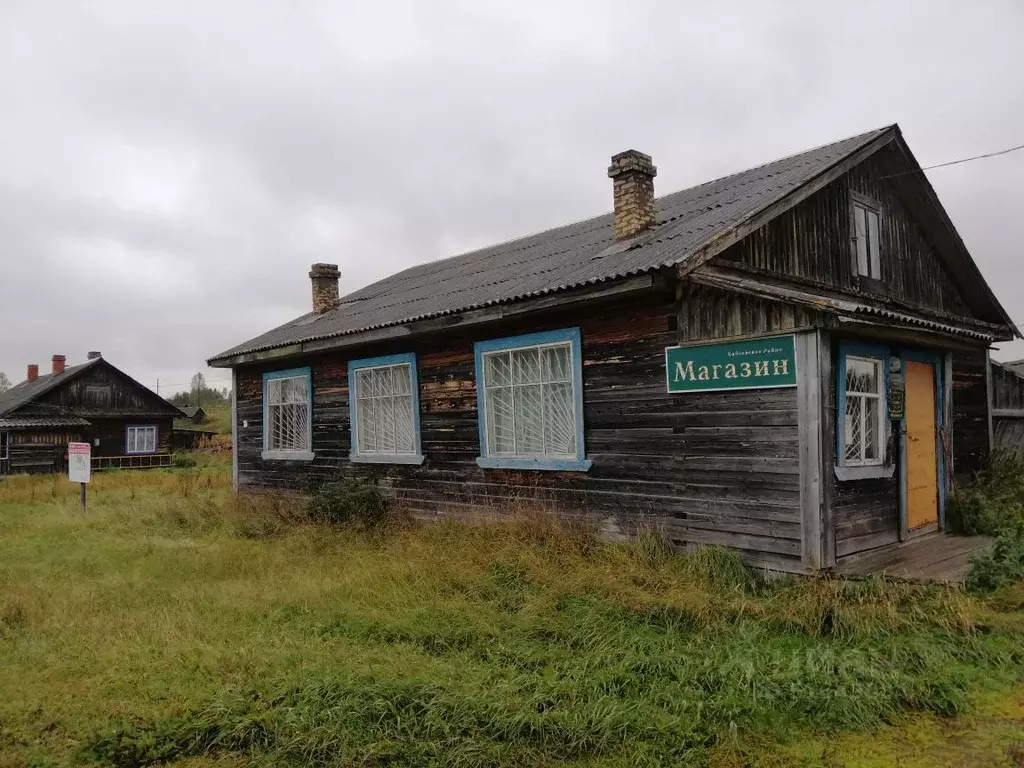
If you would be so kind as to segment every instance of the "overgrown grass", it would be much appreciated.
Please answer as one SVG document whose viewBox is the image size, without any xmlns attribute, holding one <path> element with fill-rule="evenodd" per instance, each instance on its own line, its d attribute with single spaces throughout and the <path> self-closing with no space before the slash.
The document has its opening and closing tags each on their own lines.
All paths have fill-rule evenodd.
<svg viewBox="0 0 1024 768">
<path fill-rule="evenodd" d="M 522 515 L 504 525 L 435 524 L 392 526 L 383 534 L 309 522 L 305 504 L 289 498 L 233 498 L 225 465 L 214 462 L 184 470 L 98 475 L 86 511 L 77 509 L 76 488 L 61 478 L 14 479 L 0 485 L 0 755 L 0 766 L 91 764 L 129 766 L 204 760 L 269 765 L 826 765 L 803 758 L 799 745 L 878 728 L 911 714 L 942 719 L 969 711 L 973 700 L 1024 683 L 1024 592 L 1018 584 L 984 600 L 954 590 L 875 581 L 763 580 L 723 549 L 702 549 L 677 557 L 652 532 L 635 545 L 601 543 L 583 528 L 561 526 L 542 514 Z"/>
<path fill-rule="evenodd" d="M 983 534 L 997 537 L 994 547 L 974 557 L 966 585 L 971 592 L 982 594 L 1010 585 L 1024 579 L 1024 459 L 1009 453 L 996 451 L 991 455 L 985 468 L 970 486 L 955 494 L 950 505 L 950 521 L 954 530 L 970 535 Z"/>
</svg>

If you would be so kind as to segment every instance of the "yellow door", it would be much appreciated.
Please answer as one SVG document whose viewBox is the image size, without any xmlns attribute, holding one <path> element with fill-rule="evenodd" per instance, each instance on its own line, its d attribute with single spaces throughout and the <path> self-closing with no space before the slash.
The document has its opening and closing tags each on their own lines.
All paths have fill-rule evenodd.
<svg viewBox="0 0 1024 768">
<path fill-rule="evenodd" d="M 936 441 L 936 402 L 934 365 L 907 360 L 905 370 L 906 412 L 907 511 L 908 527 L 910 531 L 938 524 L 938 495 Z"/>
</svg>

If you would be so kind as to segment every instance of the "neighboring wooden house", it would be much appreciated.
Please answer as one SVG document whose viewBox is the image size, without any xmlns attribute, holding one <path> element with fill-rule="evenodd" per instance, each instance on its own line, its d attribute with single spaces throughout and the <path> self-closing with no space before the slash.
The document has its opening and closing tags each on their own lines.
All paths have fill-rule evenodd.
<svg viewBox="0 0 1024 768">
<path fill-rule="evenodd" d="M 991 409 L 993 445 L 1018 456 L 1024 456 L 1024 378 L 1021 374 L 1022 366 L 1020 360 L 1001 364 L 992 360 L 990 377 L 991 385 Z"/>
<path fill-rule="evenodd" d="M 187 420 L 194 424 L 200 425 L 204 423 L 206 418 L 205 410 L 200 406 L 186 406 L 179 409 L 184 415 Z"/>
<path fill-rule="evenodd" d="M 418 516 L 493 515 L 525 504 L 588 518 L 608 533 L 633 534 L 641 525 L 663 531 L 679 545 L 703 542 L 735 547 L 751 562 L 791 572 L 834 566 L 854 555 L 942 528 L 949 479 L 980 467 L 990 444 L 987 379 L 989 345 L 1014 336 L 1015 328 L 980 273 L 896 126 L 889 126 L 656 199 L 652 158 L 633 150 L 612 157 L 613 213 L 405 271 L 339 299 L 337 266 L 312 266 L 313 312 L 213 357 L 209 364 L 233 369 L 235 482 L 242 489 L 300 489 L 343 477 L 369 478 Z"/>
<path fill-rule="evenodd" d="M 64 355 L 53 355 L 51 373 L 40 375 L 38 365 L 29 365 L 26 380 L 0 395 L 0 474 L 63 471 L 66 467 L 67 442 L 91 442 L 94 468 L 111 466 L 142 467 L 165 463 L 169 453 L 173 419 L 182 417 L 181 411 L 109 363 L 97 352 L 90 352 L 85 363 L 66 368 Z"/>
</svg>

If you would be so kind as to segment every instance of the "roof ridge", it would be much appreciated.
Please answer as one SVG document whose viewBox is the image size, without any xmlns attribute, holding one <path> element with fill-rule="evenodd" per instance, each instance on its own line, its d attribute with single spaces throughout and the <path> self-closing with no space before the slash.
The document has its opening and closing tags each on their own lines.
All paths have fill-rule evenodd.
<svg viewBox="0 0 1024 768">
<path fill-rule="evenodd" d="M 431 265 L 438 265 L 458 259 L 475 255 L 488 250 L 495 250 L 557 230 L 568 229 L 613 215 L 613 209 L 605 212 L 536 231 L 449 256 L 412 265 L 400 271 L 384 277 L 341 297 L 341 303 L 345 302 L 347 297 L 355 295 L 385 280 L 394 280 L 414 270 Z M 835 141 L 827 142 L 811 148 L 791 153 L 763 163 L 743 169 L 694 185 L 663 194 L 655 197 L 655 202 L 746 174 L 791 159 L 804 155 L 808 155 L 834 145 L 841 144 L 872 135 L 878 135 L 898 125 L 894 123 L 879 128 L 851 135 Z M 685 212 L 667 220 L 672 220 L 686 213 Z"/>
<path fill-rule="evenodd" d="M 612 235 L 613 212 L 607 212 L 439 259 L 416 264 L 375 281 L 342 297 L 338 307 L 321 315 L 307 313 L 210 358 L 211 365 L 225 364 L 229 358 L 314 340 L 321 340 L 521 299 L 640 274 L 679 263 L 714 237 L 780 200 L 868 146 L 873 146 L 899 127 L 892 125 L 829 142 L 657 197 L 655 226 L 631 240 L 615 241 Z M 599 259 L 594 256 L 615 252 L 615 259 Z"/>
</svg>

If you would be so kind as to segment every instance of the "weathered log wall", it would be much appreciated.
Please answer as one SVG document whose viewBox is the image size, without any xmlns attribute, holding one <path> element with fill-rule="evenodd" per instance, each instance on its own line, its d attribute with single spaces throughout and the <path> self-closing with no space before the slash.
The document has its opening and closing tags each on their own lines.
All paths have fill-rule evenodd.
<svg viewBox="0 0 1024 768">
<path fill-rule="evenodd" d="M 333 353 L 310 361 L 313 372 L 313 447 L 317 457 L 311 464 L 262 460 L 262 373 L 268 368 L 243 368 L 238 371 L 237 419 L 239 480 L 242 487 L 303 489 L 320 482 L 350 475 L 374 480 L 417 515 L 477 514 L 489 516 L 519 506 L 539 506 L 567 514 L 584 514 L 610 533 L 632 534 L 640 525 L 662 530 L 679 543 L 710 542 L 738 548 L 753 562 L 795 569 L 800 567 L 800 499 L 796 389 L 780 389 L 669 395 L 665 386 L 664 348 L 678 342 L 680 309 L 670 292 L 498 326 L 474 334 L 456 333 L 419 339 L 410 346 L 417 353 L 421 409 L 421 441 L 426 460 L 422 466 L 349 464 L 348 356 Z M 586 455 L 594 464 L 588 473 L 480 469 L 475 460 L 480 453 L 473 348 L 473 340 L 579 325 L 582 337 Z M 763 315 L 763 302 L 739 310 L 765 332 L 790 329 L 797 323 L 791 312 Z M 376 347 L 350 356 L 356 358 L 411 350 Z M 689 338 L 701 321 L 686 322 Z M 703 327 L 714 332 L 718 326 L 710 319 Z"/>
</svg>

